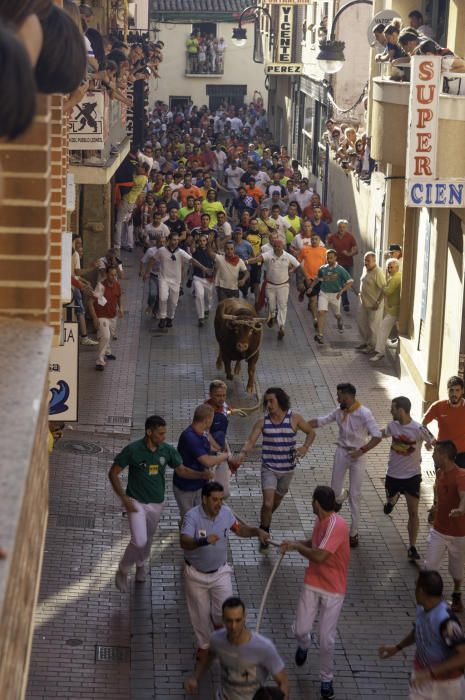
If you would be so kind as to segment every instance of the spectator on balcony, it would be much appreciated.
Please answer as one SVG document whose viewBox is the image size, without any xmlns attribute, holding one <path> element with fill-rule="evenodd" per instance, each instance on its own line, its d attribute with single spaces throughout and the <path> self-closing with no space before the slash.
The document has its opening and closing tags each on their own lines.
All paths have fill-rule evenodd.
<svg viewBox="0 0 465 700">
<path fill-rule="evenodd" d="M 398 36 L 398 42 L 404 53 L 403 56 L 398 57 L 398 59 L 408 60 L 408 57 L 416 52 L 421 42 L 421 37 L 417 30 L 413 28 L 403 28 Z"/>
<path fill-rule="evenodd" d="M 409 13 L 408 17 L 409 21 L 409 27 L 417 30 L 419 34 L 425 37 L 430 39 L 434 39 L 434 32 L 431 26 L 425 24 L 423 16 L 421 12 L 417 10 L 414 10 Z"/>
<path fill-rule="evenodd" d="M 373 29 L 373 34 L 376 42 L 379 48 L 385 50 L 387 42 L 387 39 L 384 33 L 385 29 L 385 25 L 379 22 Z M 374 59 L 378 60 L 379 53 Z"/>
<path fill-rule="evenodd" d="M 198 59 L 198 73 L 203 74 L 207 72 L 207 47 L 205 41 L 200 41 L 198 48 L 197 61 Z"/>
<path fill-rule="evenodd" d="M 417 52 L 423 55 L 438 55 L 442 57 L 441 66 L 442 72 L 453 73 L 465 73 L 465 61 L 447 48 L 440 47 L 433 40 L 427 40 L 420 43 Z M 458 95 L 465 95 L 465 81 L 462 77 L 458 78 L 444 77 L 444 85 L 443 92 L 452 93 Z M 457 90 L 454 89 L 456 86 Z"/>
<path fill-rule="evenodd" d="M 3 98 L 0 108 L 0 138 L 13 139 L 25 132 L 30 126 L 36 112 L 36 89 L 32 62 L 40 52 L 42 40 L 42 32 L 39 21 L 36 15 L 29 15 L 20 26 L 27 35 L 24 40 L 7 27 L 0 26 L 0 50 L 2 69 L 0 76 L 0 90 Z M 30 41 L 30 51 L 27 49 Z"/>
<path fill-rule="evenodd" d="M 218 73 L 224 73 L 224 60 L 225 52 L 227 47 L 223 37 L 220 37 L 219 41 L 218 41 L 216 49 L 217 53 L 217 61 Z"/>
</svg>

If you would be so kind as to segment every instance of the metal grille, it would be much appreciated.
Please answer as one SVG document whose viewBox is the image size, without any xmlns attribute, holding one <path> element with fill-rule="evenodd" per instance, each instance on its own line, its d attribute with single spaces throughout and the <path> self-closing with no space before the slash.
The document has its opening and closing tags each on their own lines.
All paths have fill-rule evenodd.
<svg viewBox="0 0 465 700">
<path fill-rule="evenodd" d="M 106 422 L 108 424 L 114 425 L 118 425 L 131 426 L 131 417 L 127 416 L 108 416 Z"/>
<path fill-rule="evenodd" d="M 434 480 L 436 479 L 436 474 L 435 470 L 424 470 L 426 471 L 422 473 L 428 478 Z"/>
<path fill-rule="evenodd" d="M 107 662 L 126 663 L 130 661 L 130 648 L 126 647 L 112 646 L 96 645 L 95 650 L 95 662 Z"/>
<path fill-rule="evenodd" d="M 57 451 L 70 452 L 74 454 L 85 455 L 100 454 L 104 449 L 97 444 L 90 442 L 78 440 L 61 440 L 56 443 L 55 448 Z"/>
<path fill-rule="evenodd" d="M 95 517 L 89 516 L 83 516 L 71 514 L 64 515 L 56 515 L 56 526 L 64 528 L 85 529 L 95 529 Z"/>
</svg>

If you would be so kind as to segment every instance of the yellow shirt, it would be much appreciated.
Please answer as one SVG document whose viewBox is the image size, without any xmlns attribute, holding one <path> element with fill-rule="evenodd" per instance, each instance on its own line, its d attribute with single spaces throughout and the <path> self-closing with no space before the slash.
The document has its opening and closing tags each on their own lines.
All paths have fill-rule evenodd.
<svg viewBox="0 0 465 700">
<path fill-rule="evenodd" d="M 400 270 L 393 274 L 389 279 L 384 289 L 385 305 L 386 313 L 394 317 L 399 317 L 400 307 L 401 275 Z"/>
<path fill-rule="evenodd" d="M 133 178 L 134 185 L 128 193 L 124 195 L 123 199 L 131 204 L 135 204 L 138 198 L 142 192 L 148 181 L 147 176 L 143 175 L 138 175 Z"/>
<path fill-rule="evenodd" d="M 224 212 L 224 208 L 222 202 L 218 201 L 209 202 L 207 199 L 202 202 L 202 212 L 210 215 L 210 226 L 217 226 L 217 216 L 218 212 Z"/>
</svg>

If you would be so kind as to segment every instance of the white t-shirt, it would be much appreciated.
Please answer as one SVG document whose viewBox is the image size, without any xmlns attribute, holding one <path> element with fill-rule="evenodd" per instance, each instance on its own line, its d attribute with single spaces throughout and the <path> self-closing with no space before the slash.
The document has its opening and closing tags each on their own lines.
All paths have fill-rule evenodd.
<svg viewBox="0 0 465 700">
<path fill-rule="evenodd" d="M 242 120 L 238 117 L 234 117 L 227 120 L 231 123 L 230 124 L 231 130 L 237 133 L 239 133 L 243 125 L 243 124 Z"/>
<path fill-rule="evenodd" d="M 387 475 L 394 478 L 401 479 L 407 479 L 421 473 L 421 448 L 422 442 L 430 443 L 431 437 L 427 428 L 416 421 L 412 420 L 411 422 L 405 425 L 401 425 L 398 421 L 391 421 L 387 426 L 384 431 L 386 435 L 392 436 L 391 446 L 388 461 Z"/>
<path fill-rule="evenodd" d="M 291 194 L 288 201 L 293 201 L 297 202 L 302 212 L 307 206 L 311 204 L 312 194 L 313 196 L 313 190 L 308 189 L 303 192 L 299 190 Z"/>
<path fill-rule="evenodd" d="M 216 165 L 216 169 L 221 170 L 223 170 L 225 162 L 227 161 L 228 157 L 226 153 L 222 150 L 221 149 L 218 151 L 216 150 L 213 152 L 215 157 Z"/>
<path fill-rule="evenodd" d="M 303 247 L 307 245 L 311 245 L 311 237 L 303 237 L 300 233 L 296 235 L 291 244 L 291 247 L 297 250 L 297 251 L 301 251 Z"/>
<path fill-rule="evenodd" d="M 230 189 L 237 189 L 240 185 L 240 178 L 245 172 L 242 168 L 238 167 L 234 168 L 230 167 L 225 170 L 227 178 L 227 187 Z"/>
<path fill-rule="evenodd" d="M 161 247 L 151 256 L 160 263 L 160 267 L 159 276 L 166 281 L 169 285 L 176 286 L 176 285 L 180 286 L 182 273 L 183 261 L 190 261 L 192 256 L 182 249 L 178 247 L 174 253 L 166 247 Z M 174 256 L 175 260 L 171 257 Z"/>
<path fill-rule="evenodd" d="M 289 268 L 296 268 L 300 266 L 299 261 L 293 256 L 285 251 L 283 251 L 282 255 L 278 256 L 273 251 L 271 252 L 262 253 L 264 264 L 264 268 L 266 272 L 266 278 L 268 283 L 278 285 L 283 284 L 289 281 Z"/>
<path fill-rule="evenodd" d="M 144 255 L 141 260 L 141 263 L 145 265 L 149 260 L 153 261 L 150 271 L 150 273 L 157 276 L 160 268 L 160 264 L 159 260 L 156 256 L 156 254 L 159 249 L 155 246 L 147 249 Z"/>
<path fill-rule="evenodd" d="M 73 251 L 72 255 L 71 266 L 73 276 L 77 270 L 78 272 L 81 268 L 80 257 L 77 251 Z"/>
<path fill-rule="evenodd" d="M 243 260 L 239 259 L 238 265 L 233 265 L 226 260 L 225 256 L 216 253 L 215 257 L 217 270 L 216 277 L 216 284 L 220 287 L 227 289 L 234 290 L 238 290 L 238 280 L 240 272 L 246 272 L 247 268 Z"/>
<path fill-rule="evenodd" d="M 276 223 L 276 231 L 279 237 L 286 243 L 286 231 L 291 228 L 291 225 L 283 216 L 279 215 L 278 218 L 271 217 Z"/>
</svg>

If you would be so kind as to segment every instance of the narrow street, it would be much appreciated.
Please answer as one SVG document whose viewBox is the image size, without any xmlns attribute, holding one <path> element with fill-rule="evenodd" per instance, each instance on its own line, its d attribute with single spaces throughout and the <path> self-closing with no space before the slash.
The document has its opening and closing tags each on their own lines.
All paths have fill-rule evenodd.
<svg viewBox="0 0 465 700">
<path fill-rule="evenodd" d="M 215 370 L 216 346 L 212 319 L 208 326 L 198 329 L 190 289 L 182 297 L 172 331 L 162 334 L 141 312 L 145 305 L 142 281 L 137 277 L 139 254 L 126 255 L 125 314 L 112 350 L 118 358 L 100 374 L 94 371 L 95 351 L 86 347 L 80 355 L 80 420 L 73 430 L 66 430 L 51 459 L 49 519 L 28 686 L 27 700 L 149 700 L 179 700 L 186 697 L 181 684 L 194 666 L 194 642 L 184 600 L 181 572 L 183 556 L 178 545 L 178 514 L 170 483 L 165 510 L 152 550 L 151 575 L 145 584 L 132 584 L 128 595 L 120 595 L 112 583 L 117 563 L 128 538 L 127 522 L 106 476 L 113 457 L 128 440 L 142 436 L 145 416 L 157 412 L 167 419 L 169 441 L 176 444 L 179 433 L 189 424 L 193 410 L 207 396 L 209 381 L 223 374 Z M 391 518 L 383 515 L 385 465 L 388 446 L 387 441 L 368 456 L 369 468 L 363 489 L 360 548 L 352 550 L 348 591 L 341 618 L 336 650 L 335 690 L 338 700 L 406 698 L 411 655 L 380 662 L 376 654 L 379 643 L 394 643 L 410 629 L 414 616 L 414 584 L 416 569 L 406 560 L 406 504 L 400 501 Z M 353 312 L 346 317 L 346 331 L 341 335 L 330 321 L 327 345 L 315 349 L 309 313 L 294 293 L 290 302 L 286 336 L 278 343 L 275 330 L 266 329 L 256 373 L 261 393 L 270 385 L 281 386 L 291 395 L 293 408 L 308 418 L 328 413 L 334 406 L 336 382 L 347 380 L 357 385 L 360 400 L 371 408 L 382 427 L 389 419 L 390 399 L 403 393 L 412 399 L 414 418 L 421 417 L 420 399 L 407 380 L 399 381 L 390 360 L 372 368 L 366 357 L 354 351 L 358 338 Z M 312 700 L 319 697 L 318 648 L 312 648 L 307 664 L 299 670 L 294 664 L 295 644 L 291 628 L 297 597 L 303 579 L 304 561 L 296 554 L 287 554 L 278 572 L 268 600 L 262 632 L 274 639 L 291 675 L 291 700 Z M 314 519 L 310 497 L 315 484 L 330 482 L 335 430 L 320 428 L 313 448 L 299 467 L 290 491 L 273 520 L 273 536 L 277 541 L 310 533 Z M 254 627 L 263 592 L 277 554 L 260 555 L 255 541 L 231 538 L 230 556 L 236 589 L 248 606 L 249 626 Z M 238 472 L 229 506 L 247 522 L 257 525 L 261 500 L 258 453 Z M 425 553 L 426 511 L 432 497 L 432 465 L 428 454 L 423 461 L 424 474 L 419 551 Z M 233 417 L 229 434 L 233 450 L 240 445 L 259 412 L 245 418 Z M 228 400 L 237 407 L 254 403 L 245 392 L 245 371 L 234 380 Z M 199 698 L 211 700 L 214 696 L 211 677 L 204 681 Z M 444 571 L 447 595 L 452 584 Z M 347 505 L 340 513 L 348 518 Z"/>
</svg>

